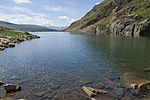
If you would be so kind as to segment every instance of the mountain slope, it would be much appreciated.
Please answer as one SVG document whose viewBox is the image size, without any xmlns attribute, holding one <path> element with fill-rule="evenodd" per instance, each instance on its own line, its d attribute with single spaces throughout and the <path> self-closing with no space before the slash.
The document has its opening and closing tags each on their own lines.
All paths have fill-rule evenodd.
<svg viewBox="0 0 150 100">
<path fill-rule="evenodd" d="M 51 29 L 44 26 L 34 25 L 20 24 L 15 24 L 7 22 L 1 21 L 0 20 L 0 25 L 3 26 L 11 28 L 16 30 L 25 31 L 33 31 L 31 32 L 38 31 L 56 31 L 53 29 Z"/>
<path fill-rule="evenodd" d="M 68 29 L 65 30 L 67 31 L 86 32 L 92 32 L 96 34 L 112 34 L 117 35 L 136 36 L 150 36 L 150 0 L 104 0 L 103 2 L 97 5 L 95 5 L 95 7 L 82 18 L 79 20 L 71 24 Z"/>
</svg>

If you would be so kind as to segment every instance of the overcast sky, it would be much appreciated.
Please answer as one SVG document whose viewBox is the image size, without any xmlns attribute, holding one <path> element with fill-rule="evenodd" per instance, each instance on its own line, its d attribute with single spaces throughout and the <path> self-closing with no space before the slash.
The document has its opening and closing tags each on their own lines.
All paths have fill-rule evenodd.
<svg viewBox="0 0 150 100">
<path fill-rule="evenodd" d="M 0 20 L 19 24 L 33 24 L 47 26 L 67 26 L 74 21 L 79 19 L 83 16 L 94 7 L 94 5 L 104 0 L 0 0 Z"/>
</svg>

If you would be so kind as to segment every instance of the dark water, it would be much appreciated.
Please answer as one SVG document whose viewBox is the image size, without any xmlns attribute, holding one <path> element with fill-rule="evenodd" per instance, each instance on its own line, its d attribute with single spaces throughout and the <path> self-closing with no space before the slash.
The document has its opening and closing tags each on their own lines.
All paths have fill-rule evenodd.
<svg viewBox="0 0 150 100">
<path fill-rule="evenodd" d="M 22 98 L 30 100 L 39 100 L 43 99 L 48 100 L 85 100 L 87 99 L 81 89 L 82 85 L 105 89 L 116 94 L 118 98 L 129 97 L 130 99 L 137 98 L 131 91 L 124 87 L 120 81 L 120 77 L 125 73 L 131 73 L 138 77 L 145 79 L 150 80 L 150 72 L 144 72 L 144 68 L 150 67 L 150 38 L 135 38 L 116 36 L 96 36 L 77 34 L 72 34 L 64 32 L 52 32 L 46 33 L 42 33 L 33 33 L 41 36 L 41 38 L 17 44 L 15 48 L 9 48 L 4 51 L 0 53 L 0 79 L 6 83 L 12 84 L 16 84 L 22 86 L 22 91 L 17 93 L 10 94 L 6 94 L 2 86 L 0 88 L 0 97 L 9 97 L 13 99 L 17 99 Z"/>
</svg>

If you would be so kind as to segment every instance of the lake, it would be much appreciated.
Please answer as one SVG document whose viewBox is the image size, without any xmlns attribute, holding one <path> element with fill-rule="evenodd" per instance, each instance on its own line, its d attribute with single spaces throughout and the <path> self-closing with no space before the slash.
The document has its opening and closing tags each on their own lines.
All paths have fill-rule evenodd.
<svg viewBox="0 0 150 100">
<path fill-rule="evenodd" d="M 129 89 L 123 85 L 122 78 L 124 75 L 135 76 L 137 79 L 150 80 L 150 72 L 145 72 L 144 69 L 150 67 L 150 38 L 138 38 L 119 36 L 100 35 L 100 36 L 91 35 L 77 34 L 65 32 L 36 32 L 35 34 L 40 36 L 42 38 L 23 42 L 19 44 L 16 44 L 16 48 L 9 48 L 0 53 L 0 78 L 4 83 L 15 84 L 22 86 L 22 91 L 16 93 L 6 94 L 2 86 L 0 86 L 0 97 L 4 98 L 4 97 L 8 98 L 17 99 L 23 98 L 29 100 L 42 100 L 40 99 L 49 100 L 87 100 L 87 96 L 82 92 L 81 87 L 84 86 L 88 86 L 96 88 L 103 89 L 107 90 L 115 94 L 120 98 L 124 98 L 135 99 L 139 100 L 139 98 Z"/>
</svg>

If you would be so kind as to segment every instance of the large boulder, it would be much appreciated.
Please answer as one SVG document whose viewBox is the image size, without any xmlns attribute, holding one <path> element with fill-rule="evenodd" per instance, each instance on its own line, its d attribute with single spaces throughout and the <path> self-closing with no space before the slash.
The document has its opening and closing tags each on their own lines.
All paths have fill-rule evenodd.
<svg viewBox="0 0 150 100">
<path fill-rule="evenodd" d="M 10 84 L 6 84 L 4 87 L 6 91 L 6 93 L 12 92 L 21 91 L 21 86 L 18 86 Z"/>
</svg>

